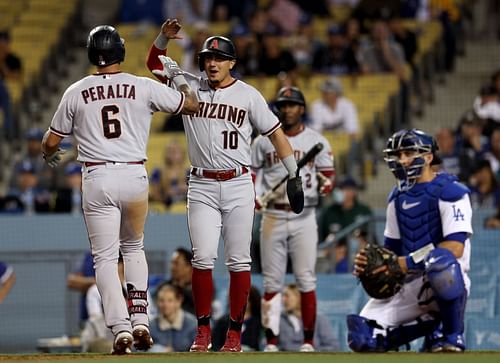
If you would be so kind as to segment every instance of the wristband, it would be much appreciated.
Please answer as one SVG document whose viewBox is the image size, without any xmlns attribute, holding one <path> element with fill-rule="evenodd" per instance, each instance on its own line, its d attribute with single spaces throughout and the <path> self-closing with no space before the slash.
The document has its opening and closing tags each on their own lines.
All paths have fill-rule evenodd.
<svg viewBox="0 0 500 363">
<path fill-rule="evenodd" d="M 294 178 L 296 177 L 297 169 L 298 169 L 296 161 L 293 155 L 293 154 L 290 155 L 282 159 L 282 162 L 286 169 L 287 169 L 289 176 L 289 178 Z"/>
<path fill-rule="evenodd" d="M 423 261 L 421 261 L 417 263 L 413 260 L 412 255 L 411 257 L 410 255 L 406 257 L 406 263 L 408 270 L 423 270 L 425 266 Z"/>
<path fill-rule="evenodd" d="M 177 89 L 181 89 L 179 88 L 184 85 L 188 85 L 188 84 L 184 76 L 185 75 L 180 74 L 176 76 L 175 76 L 172 80 L 174 84 L 175 84 Z"/>
<path fill-rule="evenodd" d="M 169 40 L 164 34 L 160 32 L 154 42 L 155 47 L 162 50 L 166 49 Z"/>
<path fill-rule="evenodd" d="M 422 270 L 426 267 L 424 261 L 429 252 L 433 250 L 435 246 L 431 243 L 429 243 L 421 248 L 409 254 L 406 258 L 406 263 L 409 270 Z"/>
</svg>

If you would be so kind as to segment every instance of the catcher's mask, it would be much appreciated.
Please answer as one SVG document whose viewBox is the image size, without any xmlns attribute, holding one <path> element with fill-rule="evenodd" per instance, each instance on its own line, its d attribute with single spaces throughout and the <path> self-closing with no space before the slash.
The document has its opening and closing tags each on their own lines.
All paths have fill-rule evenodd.
<svg viewBox="0 0 500 363">
<path fill-rule="evenodd" d="M 236 54 L 235 47 L 231 40 L 225 37 L 221 36 L 213 36 L 206 39 L 202 46 L 202 48 L 198 54 L 198 59 L 199 67 L 200 71 L 204 71 L 204 62 L 206 55 L 210 54 L 214 54 L 227 59 L 232 60 L 236 60 Z"/>
<path fill-rule="evenodd" d="M 433 159 L 430 165 L 435 165 L 440 164 L 440 160 L 436 153 L 438 149 L 437 143 L 433 137 L 418 129 L 402 130 L 395 133 L 388 139 L 384 153 L 384 159 L 392 172 L 398 181 L 398 188 L 401 190 L 409 190 L 414 186 L 417 180 L 422 174 L 423 168 L 425 164 L 425 160 L 423 156 L 426 154 L 433 154 Z M 414 151 L 415 154 L 410 165 L 404 166 L 399 161 L 401 151 Z"/>
<path fill-rule="evenodd" d="M 88 60 L 94 65 L 101 67 L 123 62 L 124 61 L 125 53 L 124 41 L 114 27 L 107 25 L 102 25 L 96 27 L 90 31 L 87 41 Z"/>
</svg>

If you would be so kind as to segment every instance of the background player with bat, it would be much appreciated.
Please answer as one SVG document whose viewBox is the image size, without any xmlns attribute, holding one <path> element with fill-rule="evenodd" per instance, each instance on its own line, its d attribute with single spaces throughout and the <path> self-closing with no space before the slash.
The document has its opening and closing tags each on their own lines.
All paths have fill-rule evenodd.
<svg viewBox="0 0 500 363">
<path fill-rule="evenodd" d="M 281 165 L 272 145 L 266 137 L 256 137 L 252 147 L 252 166 L 256 174 L 256 194 L 265 196 L 257 199 L 256 204 L 259 210 L 259 200 L 264 199 L 265 206 L 262 210 L 263 214 L 260 235 L 264 290 L 262 318 L 267 340 L 266 351 L 277 351 L 281 305 L 281 292 L 283 288 L 287 261 L 287 253 L 290 254 L 294 273 L 301 296 L 301 305 L 304 341 L 300 351 L 314 351 L 313 339 L 316 316 L 316 278 L 315 274 L 316 246 L 318 241 L 315 208 L 318 202 L 319 194 L 327 194 L 332 191 L 334 174 L 333 159 L 329 143 L 322 135 L 302 124 L 302 117 L 305 111 L 305 100 L 301 91 L 295 87 L 284 87 L 278 92 L 275 105 L 279 113 L 283 128 L 298 160 L 307 153 L 313 157 L 299 170 L 302 179 L 304 194 L 304 210 L 299 214 L 295 214 L 287 201 L 285 187 L 282 181 L 287 175 L 286 169 Z M 323 147 L 317 146 L 318 142 Z M 278 188 L 273 188 L 279 184 Z"/>
</svg>

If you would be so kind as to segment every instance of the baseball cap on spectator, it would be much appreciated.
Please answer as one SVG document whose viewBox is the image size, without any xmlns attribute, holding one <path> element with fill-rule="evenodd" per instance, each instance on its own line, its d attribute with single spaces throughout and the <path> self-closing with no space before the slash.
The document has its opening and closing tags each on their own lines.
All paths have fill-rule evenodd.
<svg viewBox="0 0 500 363">
<path fill-rule="evenodd" d="M 277 36 L 281 35 L 281 31 L 280 31 L 279 27 L 272 23 L 268 23 L 265 28 L 263 34 L 266 35 L 272 35 Z"/>
<path fill-rule="evenodd" d="M 341 179 L 338 184 L 338 188 L 343 189 L 345 188 L 358 189 L 359 187 L 355 180 L 353 178 L 349 177 L 345 177 Z"/>
<path fill-rule="evenodd" d="M 328 92 L 334 92 L 338 95 L 342 95 L 343 91 L 342 85 L 339 79 L 334 77 L 332 77 L 327 79 L 321 84 L 320 89 L 321 91 Z"/>
<path fill-rule="evenodd" d="M 33 164 L 30 160 L 23 160 L 19 166 L 18 172 L 21 173 L 25 173 L 34 174 L 35 172 L 35 168 Z"/>
<path fill-rule="evenodd" d="M 345 33 L 345 28 L 341 25 L 334 23 L 329 26 L 327 31 L 328 35 L 344 35 Z"/>
<path fill-rule="evenodd" d="M 41 141 L 43 137 L 44 133 L 40 128 L 32 127 L 34 128 L 31 128 L 27 131 L 25 136 L 27 140 L 34 140 Z"/>
<path fill-rule="evenodd" d="M 70 163 L 66 166 L 64 171 L 67 176 L 81 173 L 81 166 L 79 163 L 75 163 L 73 162 L 71 163 Z"/>
<path fill-rule="evenodd" d="M 462 125 L 479 125 L 481 124 L 483 120 L 482 119 L 473 109 L 469 109 L 461 116 L 459 124 Z"/>
<path fill-rule="evenodd" d="M 495 86 L 492 82 L 488 82 L 488 83 L 482 85 L 480 89 L 480 96 L 493 96 L 498 94 L 498 92 Z"/>
<path fill-rule="evenodd" d="M 0 41 L 4 41 L 8 42 L 10 39 L 10 35 L 8 31 L 9 30 L 1 30 L 0 33 Z"/>
<path fill-rule="evenodd" d="M 238 24 L 232 28 L 231 33 L 231 37 L 246 36 L 250 34 L 250 32 L 247 26 L 240 24 Z"/>
<path fill-rule="evenodd" d="M 313 18 L 312 14 L 306 12 L 302 12 L 299 19 L 299 25 L 309 25 L 313 22 Z"/>
</svg>

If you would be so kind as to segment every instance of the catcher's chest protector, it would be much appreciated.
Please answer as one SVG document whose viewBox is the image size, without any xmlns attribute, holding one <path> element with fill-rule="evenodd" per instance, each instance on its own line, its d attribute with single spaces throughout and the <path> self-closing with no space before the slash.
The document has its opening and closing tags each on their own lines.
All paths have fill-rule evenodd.
<svg viewBox="0 0 500 363">
<path fill-rule="evenodd" d="M 436 177 L 432 182 L 428 183 L 417 184 L 408 191 L 397 193 L 394 200 L 395 204 L 397 221 L 401 235 L 402 245 L 402 254 L 406 255 L 430 243 L 440 243 L 443 239 L 442 226 L 439 208 L 439 198 L 441 191 L 447 184 L 442 178 Z"/>
</svg>

